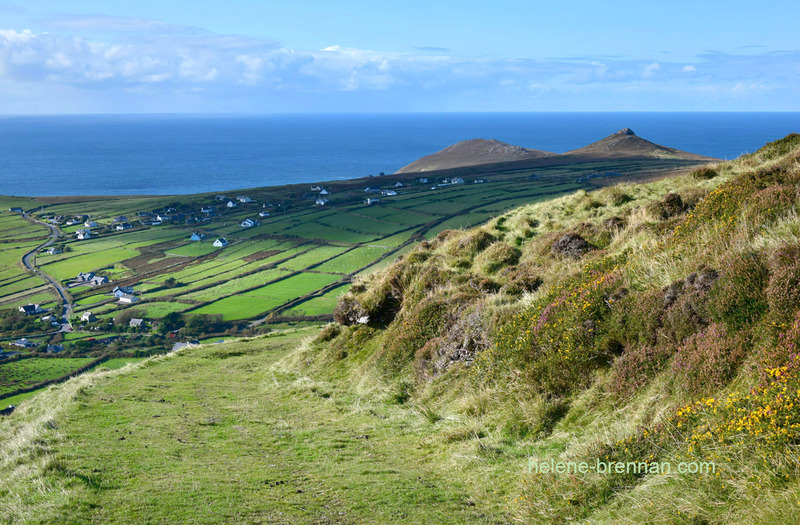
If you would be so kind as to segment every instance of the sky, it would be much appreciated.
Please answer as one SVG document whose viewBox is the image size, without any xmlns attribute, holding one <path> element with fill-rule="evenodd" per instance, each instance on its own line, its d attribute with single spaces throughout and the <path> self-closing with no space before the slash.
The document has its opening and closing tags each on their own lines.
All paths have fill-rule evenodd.
<svg viewBox="0 0 800 525">
<path fill-rule="evenodd" d="M 800 41 L 797 37 L 800 1 L 680 0 L 657 2 L 621 0 L 459 0 L 383 2 L 359 0 L 114 0 L 24 0 L 0 0 L 0 115 L 40 114 L 151 113 L 254 114 L 336 112 L 606 111 L 800 111 Z"/>
</svg>

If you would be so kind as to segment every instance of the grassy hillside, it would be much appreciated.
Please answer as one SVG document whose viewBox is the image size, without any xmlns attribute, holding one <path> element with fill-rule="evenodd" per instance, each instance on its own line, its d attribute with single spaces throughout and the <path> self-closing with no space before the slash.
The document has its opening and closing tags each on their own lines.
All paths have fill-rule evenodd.
<svg viewBox="0 0 800 525">
<path fill-rule="evenodd" d="M 621 185 L 520 208 L 471 231 L 446 231 L 407 254 L 392 267 L 356 282 L 338 305 L 335 318 L 344 326 L 330 326 L 323 342 L 303 356 L 323 376 L 341 376 L 355 383 L 372 373 L 393 389 L 398 402 L 424 404 L 432 417 L 463 417 L 463 440 L 489 442 L 502 457 L 505 448 L 527 445 L 534 461 L 605 461 L 660 463 L 715 462 L 716 472 L 708 474 L 553 474 L 519 475 L 518 495 L 509 511 L 524 521 L 557 523 L 571 519 L 621 523 L 668 522 L 793 522 L 799 518 L 800 379 L 796 349 L 800 335 L 800 224 L 798 220 L 800 136 L 793 134 L 739 160 L 696 170 L 690 175 L 645 185 Z"/>
<path fill-rule="evenodd" d="M 323 328 L 185 350 L 126 369 L 91 373 L 42 393 L 0 423 L 0 516 L 8 521 L 53 523 L 68 515 L 78 522 L 155 522 L 448 523 L 794 523 L 800 521 L 800 374 L 796 349 L 800 341 L 800 136 L 792 135 L 738 160 L 700 168 L 688 175 L 641 185 L 625 184 L 524 206 L 468 231 L 444 230 L 384 269 L 356 280 L 335 307 L 336 323 Z M 645 466 L 644 471 L 542 472 L 551 462 Z M 702 465 L 703 472 L 678 472 L 678 465 Z"/>
</svg>

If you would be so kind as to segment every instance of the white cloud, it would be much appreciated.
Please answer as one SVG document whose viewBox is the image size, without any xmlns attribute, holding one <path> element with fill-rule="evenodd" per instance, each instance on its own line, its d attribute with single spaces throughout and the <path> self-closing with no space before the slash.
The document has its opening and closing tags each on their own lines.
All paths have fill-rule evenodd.
<svg viewBox="0 0 800 525">
<path fill-rule="evenodd" d="M 496 98 L 513 109 L 515 100 L 524 101 L 534 93 L 542 101 L 555 97 L 586 100 L 587 105 L 605 95 L 664 90 L 689 94 L 708 93 L 719 98 L 747 97 L 782 87 L 797 95 L 794 79 L 800 74 L 800 51 L 739 55 L 709 53 L 697 57 L 697 65 L 653 60 L 632 60 L 619 57 L 528 58 L 512 59 L 454 56 L 424 52 L 383 52 L 332 45 L 319 50 L 296 50 L 281 46 L 271 39 L 214 34 L 199 28 L 168 25 L 153 20 L 96 16 L 92 17 L 62 17 L 48 22 L 55 33 L 35 33 L 30 30 L 0 30 L 0 97 L 13 91 L 18 100 L 27 92 L 39 94 L 50 89 L 52 93 L 87 91 L 95 101 L 105 96 L 111 106 L 117 93 L 138 93 L 170 99 L 186 94 L 213 93 L 219 99 L 266 101 L 266 94 L 309 101 L 335 110 L 341 97 L 352 97 L 353 105 L 372 96 L 374 103 L 392 111 L 396 100 L 425 100 L 429 106 L 438 100 Z M 0 102 L 0 113 L 11 102 Z M 84 36 L 63 34 L 72 30 Z"/>
<path fill-rule="evenodd" d="M 659 72 L 661 68 L 660 64 L 657 62 L 653 62 L 653 63 L 645 65 L 643 69 L 643 78 L 651 78 Z"/>
</svg>

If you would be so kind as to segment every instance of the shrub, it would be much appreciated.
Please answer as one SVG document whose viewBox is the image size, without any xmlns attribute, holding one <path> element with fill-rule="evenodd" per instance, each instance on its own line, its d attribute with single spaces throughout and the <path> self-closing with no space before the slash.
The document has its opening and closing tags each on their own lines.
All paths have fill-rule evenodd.
<svg viewBox="0 0 800 525">
<path fill-rule="evenodd" d="M 386 331 L 386 335 L 381 349 L 378 353 L 378 362 L 383 371 L 390 374 L 398 373 L 414 359 L 416 352 L 430 340 L 438 336 L 440 332 L 449 324 L 450 301 L 444 296 L 425 297 L 421 302 L 403 309 L 395 320 Z"/>
<path fill-rule="evenodd" d="M 793 321 L 786 331 L 780 334 L 775 344 L 767 346 L 763 352 L 759 361 L 759 368 L 763 378 L 767 379 L 769 377 L 768 370 L 774 370 L 800 360 L 800 311 L 794 317 Z"/>
<path fill-rule="evenodd" d="M 624 354 L 615 360 L 611 372 L 611 390 L 620 397 L 628 397 L 634 393 L 663 369 L 667 361 L 674 354 L 674 348 L 667 346 L 660 346 L 640 345 L 627 350 Z"/>
<path fill-rule="evenodd" d="M 476 360 L 475 374 L 484 379 L 498 379 L 497 374 L 505 375 L 514 369 L 530 385 L 541 393 L 559 395 L 571 392 L 588 384 L 593 370 L 608 363 L 610 357 L 603 332 L 610 310 L 608 300 L 620 288 L 621 278 L 617 265 L 620 259 L 608 257 L 586 266 L 581 273 L 557 286 L 529 308 L 504 321 L 494 336 L 494 346 L 486 352 L 481 352 Z"/>
<path fill-rule="evenodd" d="M 676 193 L 668 193 L 661 202 L 653 202 L 649 204 L 647 209 L 654 218 L 664 220 L 679 215 L 685 211 L 685 207 L 682 199 L 680 195 Z"/>
<path fill-rule="evenodd" d="M 620 206 L 632 200 L 631 196 L 624 192 L 618 187 L 614 186 L 609 190 L 610 196 L 610 203 L 614 206 Z"/>
<path fill-rule="evenodd" d="M 578 259 L 593 248 L 582 236 L 576 233 L 567 233 L 560 237 L 551 247 L 552 252 L 569 258 Z"/>
<path fill-rule="evenodd" d="M 720 278 L 710 290 L 711 303 L 710 308 L 714 318 L 725 323 L 731 329 L 738 330 L 747 325 L 756 322 L 764 313 L 767 309 L 767 302 L 765 290 L 769 276 L 767 268 L 759 254 L 751 252 L 734 255 L 722 264 L 724 271 Z"/>
<path fill-rule="evenodd" d="M 706 166 L 693 170 L 690 174 L 691 177 L 697 180 L 709 180 L 715 178 L 719 174 L 716 169 L 708 166 Z"/>
<path fill-rule="evenodd" d="M 681 389 L 692 396 L 713 391 L 725 385 L 735 374 L 739 366 L 746 356 L 746 351 L 748 339 L 746 333 L 740 332 L 730 335 L 724 325 L 714 324 L 704 331 L 689 337 L 679 349 L 673 362 L 673 368 L 676 382 Z"/>
</svg>

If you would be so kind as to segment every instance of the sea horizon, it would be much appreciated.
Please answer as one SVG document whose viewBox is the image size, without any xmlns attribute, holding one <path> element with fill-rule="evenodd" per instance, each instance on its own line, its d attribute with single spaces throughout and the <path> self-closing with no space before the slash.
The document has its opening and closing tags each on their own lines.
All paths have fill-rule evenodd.
<svg viewBox="0 0 800 525">
<path fill-rule="evenodd" d="M 638 136 L 664 146 L 727 160 L 756 150 L 768 142 L 800 130 L 800 112 L 424 112 L 416 113 L 325 113 L 225 114 L 186 113 L 53 115 L 0 115 L 0 194 L 22 196 L 132 195 L 176 195 L 358 178 L 392 173 L 415 160 L 462 140 L 477 138 L 494 139 L 519 146 L 561 153 L 590 144 L 622 128 L 631 128 Z"/>
</svg>

